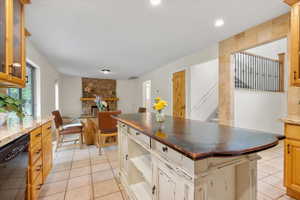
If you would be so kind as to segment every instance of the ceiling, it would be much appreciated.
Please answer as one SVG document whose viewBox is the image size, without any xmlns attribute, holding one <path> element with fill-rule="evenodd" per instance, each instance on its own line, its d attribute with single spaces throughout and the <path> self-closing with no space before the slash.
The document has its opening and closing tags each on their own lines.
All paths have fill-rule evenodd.
<svg viewBox="0 0 300 200">
<path fill-rule="evenodd" d="M 209 45 L 233 35 L 253 26 L 288 12 L 289 7 L 280 0 L 164 0 L 159 7 L 152 7 L 148 0 L 33 0 L 31 5 L 27 6 L 26 17 L 26 26 L 32 35 L 31 40 L 40 52 L 48 57 L 50 63 L 56 67 L 61 73 L 78 76 L 123 79 L 133 76 L 138 76 L 184 56 L 191 54 L 204 48 Z M 112 69 L 113 73 L 109 75 L 100 74 L 98 66 L 108 66 Z M 222 17 L 225 21 L 225 26 L 218 28 L 214 28 L 214 21 Z"/>
</svg>

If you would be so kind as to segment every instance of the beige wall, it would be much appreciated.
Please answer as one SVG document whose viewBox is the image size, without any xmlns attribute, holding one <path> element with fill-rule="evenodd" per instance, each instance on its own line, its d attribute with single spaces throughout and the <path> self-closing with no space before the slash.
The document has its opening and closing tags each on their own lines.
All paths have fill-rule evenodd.
<svg viewBox="0 0 300 200">
<path fill-rule="evenodd" d="M 247 49 L 263 44 L 286 37 L 287 37 L 289 33 L 290 21 L 290 14 L 288 13 L 249 29 L 243 32 L 225 40 L 219 43 L 219 118 L 221 124 L 230 125 L 234 125 L 234 91 L 233 70 L 231 66 L 231 55 L 232 53 Z M 293 107 L 295 102 L 289 102 L 289 107 Z M 288 95 L 290 100 L 292 98 Z M 296 90 L 298 89 L 293 89 L 293 91 Z M 294 94 L 292 99 L 294 99 Z"/>
</svg>

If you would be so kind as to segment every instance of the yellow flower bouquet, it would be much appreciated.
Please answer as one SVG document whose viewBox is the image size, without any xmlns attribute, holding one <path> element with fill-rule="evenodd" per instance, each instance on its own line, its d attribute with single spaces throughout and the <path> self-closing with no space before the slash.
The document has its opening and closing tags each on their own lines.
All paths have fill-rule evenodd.
<svg viewBox="0 0 300 200">
<path fill-rule="evenodd" d="M 168 104 L 164 99 L 163 101 L 160 97 L 156 97 L 158 98 L 155 98 L 155 102 L 153 106 L 153 109 L 157 111 L 156 114 L 156 121 L 158 122 L 162 122 L 166 119 L 165 118 L 163 111 L 168 105 Z"/>
</svg>

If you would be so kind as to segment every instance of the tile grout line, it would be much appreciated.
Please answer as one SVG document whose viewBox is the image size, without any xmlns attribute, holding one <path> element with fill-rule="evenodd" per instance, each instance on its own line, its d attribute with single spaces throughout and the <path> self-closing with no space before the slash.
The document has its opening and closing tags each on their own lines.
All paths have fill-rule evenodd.
<svg viewBox="0 0 300 200">
<path fill-rule="evenodd" d="M 88 148 L 89 156 L 90 166 L 90 170 L 91 184 L 91 191 L 92 189 L 91 194 L 92 192 L 91 196 L 92 194 L 91 199 L 94 200 L 95 199 L 94 192 L 94 188 L 93 175 L 92 166 L 91 155 L 90 148 Z"/>
<path fill-rule="evenodd" d="M 74 157 L 75 153 L 75 149 L 73 149 L 72 158 L 72 159 L 71 163 L 68 177 L 66 186 L 64 194 L 64 200 L 66 200 L 67 195 L 67 191 L 68 187 L 71 174 L 71 173 L 73 162 Z"/>
</svg>

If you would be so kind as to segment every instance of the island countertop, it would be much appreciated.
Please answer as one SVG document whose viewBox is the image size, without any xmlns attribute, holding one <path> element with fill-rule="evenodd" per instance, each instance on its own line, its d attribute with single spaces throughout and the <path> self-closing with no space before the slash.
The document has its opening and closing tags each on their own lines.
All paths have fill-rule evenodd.
<svg viewBox="0 0 300 200">
<path fill-rule="evenodd" d="M 21 121 L 17 118 L 9 118 L 4 126 L 0 127 L 0 147 L 1 147 L 22 136 L 29 133 L 29 132 L 46 123 L 52 120 L 53 120 L 53 116 L 46 118 L 33 119 L 29 117 L 30 118 L 25 118 Z"/>
<path fill-rule="evenodd" d="M 122 114 L 118 116 L 114 116 L 117 120 L 124 123 L 150 137 L 168 146 L 194 160 L 204 159 L 208 157 L 231 156 L 235 156 L 257 152 L 270 148 L 277 145 L 280 139 L 284 139 L 284 136 L 258 131 L 231 127 L 212 123 L 208 123 L 194 120 L 175 118 L 167 115 L 165 122 L 159 123 L 155 121 L 155 114 L 147 113 L 142 114 Z"/>
</svg>

